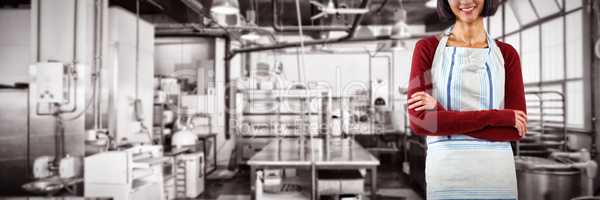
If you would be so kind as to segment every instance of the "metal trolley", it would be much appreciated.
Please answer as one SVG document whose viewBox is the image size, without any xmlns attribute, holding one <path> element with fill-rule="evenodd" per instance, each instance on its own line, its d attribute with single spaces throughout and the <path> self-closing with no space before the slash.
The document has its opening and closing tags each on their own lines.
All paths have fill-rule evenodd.
<svg viewBox="0 0 600 200">
<path fill-rule="evenodd" d="M 555 91 L 536 91 L 525 93 L 527 105 L 528 117 L 528 131 L 523 139 L 517 142 L 516 143 L 516 155 L 546 157 L 552 152 L 557 150 L 564 151 L 566 150 L 567 133 L 566 118 L 567 110 L 564 93 Z"/>
</svg>

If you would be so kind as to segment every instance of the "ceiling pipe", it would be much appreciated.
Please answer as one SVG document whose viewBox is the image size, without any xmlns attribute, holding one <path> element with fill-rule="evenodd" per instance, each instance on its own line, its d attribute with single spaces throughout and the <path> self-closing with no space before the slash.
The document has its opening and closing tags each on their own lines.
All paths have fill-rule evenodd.
<svg viewBox="0 0 600 200">
<path fill-rule="evenodd" d="M 355 17 L 352 26 L 348 31 L 347 35 L 339 38 L 308 41 L 304 41 L 304 45 L 309 46 L 322 44 L 337 43 L 343 42 L 352 39 L 357 29 L 365 14 L 360 14 Z M 286 43 L 278 44 L 267 46 L 255 47 L 235 49 L 231 51 L 228 55 L 226 59 L 232 59 L 236 54 L 240 53 L 244 53 L 260 51 L 280 49 L 287 48 L 298 47 L 302 46 L 300 42 L 296 42 L 294 43 Z M 382 36 L 384 37 L 365 38 L 359 39 L 355 39 L 354 43 L 355 42 L 365 41 L 388 40 L 393 39 L 389 36 Z M 369 4 L 370 0 L 363 0 L 360 6 L 362 8 L 367 8 Z M 276 16 L 276 13 L 273 14 Z M 304 26 L 303 29 L 304 32 Z"/>
<path fill-rule="evenodd" d="M 297 26 L 286 26 L 280 25 L 278 24 L 279 20 L 277 12 L 277 0 L 271 0 L 273 13 L 272 28 L 277 32 L 295 32 L 299 31 L 299 27 Z M 311 32 L 320 31 L 349 31 L 351 27 L 345 26 L 335 26 L 320 25 L 316 26 L 302 26 L 302 30 L 305 31 Z"/>
<path fill-rule="evenodd" d="M 211 37 L 224 38 L 229 36 L 228 33 L 221 29 L 209 28 L 196 29 L 196 28 L 191 27 L 189 28 L 167 29 L 165 30 L 158 29 L 155 34 L 156 37 Z M 190 31 L 194 31 L 195 32 L 190 32 Z M 186 31 L 181 31 L 184 30 Z"/>
<path fill-rule="evenodd" d="M 431 34 L 414 34 L 410 36 L 401 38 L 396 38 L 389 35 L 372 37 L 367 37 L 344 39 L 339 38 L 335 39 L 317 40 L 309 41 L 305 41 L 304 44 L 306 46 L 310 46 L 327 44 L 346 43 L 371 42 L 392 40 L 399 41 L 413 40 L 431 36 L 436 35 L 435 33 Z M 231 51 L 229 59 L 233 58 L 236 54 L 243 53 L 257 52 L 264 51 L 281 49 L 299 47 L 300 43 L 295 42 L 293 43 L 284 43 L 275 45 L 246 48 L 235 49 Z"/>
<path fill-rule="evenodd" d="M 163 11 L 165 10 L 163 6 L 159 3 L 154 0 L 144 0 L 147 2 L 160 10 Z"/>
<path fill-rule="evenodd" d="M 345 37 L 339 38 L 342 40 L 344 40 L 352 38 L 357 30 L 360 23 L 364 17 L 365 14 L 360 14 L 356 16 L 352 25 L 352 26 Z M 368 8 L 369 2 L 369 0 L 363 0 L 360 6 L 360 8 L 364 9 Z"/>
<path fill-rule="evenodd" d="M 180 1 L 195 12 L 197 13 L 201 13 L 204 12 L 204 6 L 199 2 L 195 0 L 182 0 Z"/>
</svg>

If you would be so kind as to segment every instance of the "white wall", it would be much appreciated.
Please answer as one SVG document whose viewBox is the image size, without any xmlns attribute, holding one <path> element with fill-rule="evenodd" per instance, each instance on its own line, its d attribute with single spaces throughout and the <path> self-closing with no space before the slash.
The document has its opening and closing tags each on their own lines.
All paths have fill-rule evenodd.
<svg viewBox="0 0 600 200">
<path fill-rule="evenodd" d="M 117 141 L 121 141 L 125 138 L 130 142 L 149 142 L 149 137 L 147 133 L 140 132 L 140 124 L 134 119 L 134 100 L 139 98 L 142 102 L 143 123 L 152 133 L 153 102 L 154 58 L 154 26 L 147 22 L 140 20 L 139 25 L 139 66 L 136 72 L 136 15 L 118 7 L 111 7 L 109 11 L 109 58 L 108 67 L 106 76 L 110 77 L 109 85 L 111 93 L 110 107 L 109 114 L 111 120 L 109 130 L 116 134 Z M 136 82 L 138 87 L 136 92 Z"/>
<path fill-rule="evenodd" d="M 31 12 L 27 9 L 0 9 L 0 84 L 12 85 L 16 82 L 28 82 L 29 78 L 28 67 L 30 64 L 30 31 L 30 18 Z"/>
<path fill-rule="evenodd" d="M 175 66 L 179 64 L 191 64 L 195 61 L 200 60 L 214 60 L 214 39 L 206 38 L 156 38 L 155 51 L 156 53 L 154 58 L 155 62 L 155 74 L 158 75 L 175 76 Z"/>
</svg>

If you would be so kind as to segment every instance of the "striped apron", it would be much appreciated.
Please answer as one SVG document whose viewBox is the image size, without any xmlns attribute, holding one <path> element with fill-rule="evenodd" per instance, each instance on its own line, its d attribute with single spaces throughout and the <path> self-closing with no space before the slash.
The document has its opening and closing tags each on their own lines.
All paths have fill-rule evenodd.
<svg viewBox="0 0 600 200">
<path fill-rule="evenodd" d="M 427 136 L 426 176 L 427 188 L 427 199 L 517 199 L 517 186 L 516 175 L 512 150 L 509 142 L 493 142 L 479 139 L 464 135 L 453 135 L 451 136 Z M 441 39 L 436 50 L 431 70 L 433 85 L 432 96 L 448 110 L 461 111 L 500 109 L 504 107 L 504 84 L 505 79 L 504 62 L 501 52 L 494 41 L 488 36 L 488 48 L 475 48 L 447 47 L 448 36 L 451 30 L 449 28 Z"/>
</svg>

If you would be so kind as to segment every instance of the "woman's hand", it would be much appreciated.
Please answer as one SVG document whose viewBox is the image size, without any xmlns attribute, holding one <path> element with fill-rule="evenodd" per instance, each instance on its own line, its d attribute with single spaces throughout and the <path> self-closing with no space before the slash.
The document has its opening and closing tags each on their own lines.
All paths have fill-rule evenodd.
<svg viewBox="0 0 600 200">
<path fill-rule="evenodd" d="M 527 113 L 526 115 L 523 111 L 517 110 L 513 110 L 515 115 L 515 123 L 514 127 L 518 130 L 519 134 L 519 136 L 523 137 L 527 132 Z"/>
<path fill-rule="evenodd" d="M 414 109 L 415 111 L 430 110 L 434 110 L 437 104 L 437 100 L 432 97 L 432 96 L 425 92 L 417 92 L 413 94 L 412 94 L 410 100 L 409 98 L 407 102 L 408 104 L 408 109 Z"/>
</svg>

